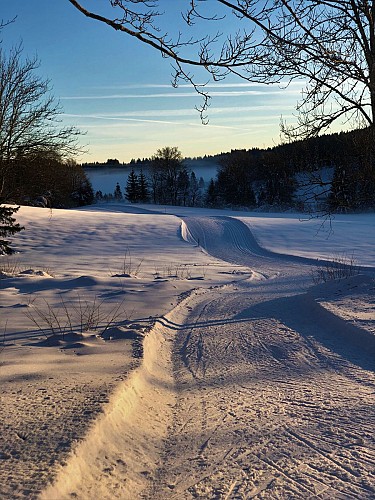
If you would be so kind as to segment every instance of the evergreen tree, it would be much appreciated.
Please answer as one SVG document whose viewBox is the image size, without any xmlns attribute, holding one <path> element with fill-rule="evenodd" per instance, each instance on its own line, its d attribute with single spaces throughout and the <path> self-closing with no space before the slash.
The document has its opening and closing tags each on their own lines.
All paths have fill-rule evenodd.
<svg viewBox="0 0 375 500">
<path fill-rule="evenodd" d="M 191 172 L 190 179 L 190 203 L 193 208 L 196 204 L 199 196 L 200 190 L 200 186 L 194 172 Z"/>
<path fill-rule="evenodd" d="M 211 178 L 207 191 L 205 199 L 205 202 L 207 206 L 212 207 L 216 206 L 218 202 L 217 183 L 213 180 L 215 179 Z"/>
<path fill-rule="evenodd" d="M 112 193 L 105 193 L 103 196 L 103 201 L 107 202 L 111 202 L 115 199 L 114 198 Z"/>
<path fill-rule="evenodd" d="M 149 196 L 150 196 L 149 192 L 148 183 L 147 179 L 142 170 L 141 169 L 139 176 L 138 181 L 139 179 L 139 201 L 144 203 L 149 201 Z"/>
<path fill-rule="evenodd" d="M 367 130 L 361 130 L 360 132 L 349 134 L 345 137 L 345 149 L 341 147 L 341 155 L 337 155 L 329 200 L 329 210 L 336 211 L 366 210 L 375 206 L 375 155 L 373 151 L 374 146 L 374 142 L 371 131 Z"/>
<path fill-rule="evenodd" d="M 114 197 L 116 201 L 121 201 L 123 198 L 122 192 L 120 186 L 118 182 L 117 181 L 116 186 L 114 192 Z"/>
<path fill-rule="evenodd" d="M 293 201 L 293 197 L 296 186 L 294 178 L 293 169 L 290 164 L 290 162 L 276 151 L 266 151 L 263 155 L 261 162 L 263 175 L 262 176 L 263 190 L 258 200 L 258 204 L 279 205 L 290 205 Z"/>
<path fill-rule="evenodd" d="M 188 173 L 185 167 L 183 167 L 183 169 L 179 172 L 177 180 L 178 193 L 178 197 L 177 200 L 178 204 L 183 204 L 181 205 L 186 206 L 188 198 L 189 193 L 190 181 Z"/>
<path fill-rule="evenodd" d="M 67 184 L 66 188 L 69 193 L 70 202 L 69 206 L 71 205 L 71 201 L 73 201 L 74 205 L 81 206 L 92 204 L 94 201 L 94 192 L 90 181 L 81 165 L 78 165 L 74 160 L 68 160 L 62 168 L 68 178 L 69 176 L 69 184 Z M 68 201 L 62 200 L 61 205 L 68 205 Z"/>
<path fill-rule="evenodd" d="M 12 215 L 18 211 L 19 207 L 11 207 L 0 205 L 0 255 L 6 254 L 8 255 L 14 252 L 14 250 L 10 248 L 10 241 L 2 238 L 12 236 L 23 229 L 25 228 L 16 223 L 16 219 Z"/>
<path fill-rule="evenodd" d="M 344 166 L 340 164 L 336 166 L 332 181 L 331 190 L 328 201 L 330 210 L 334 212 L 345 212 L 354 208 L 355 200 L 355 178 L 353 168 L 348 165 Z"/>
<path fill-rule="evenodd" d="M 227 204 L 241 206 L 254 206 L 256 202 L 252 184 L 256 177 L 257 169 L 257 165 L 251 155 L 244 151 L 237 151 L 222 160 L 217 176 L 217 189 L 223 202 Z"/>
<path fill-rule="evenodd" d="M 140 190 L 139 189 L 139 182 L 138 177 L 134 170 L 133 168 L 128 176 L 127 182 L 125 190 L 125 195 L 127 200 L 132 203 L 139 201 Z"/>
<path fill-rule="evenodd" d="M 80 182 L 80 183 L 71 194 L 71 199 L 79 206 L 84 206 L 92 204 L 94 201 L 94 194 L 91 182 L 86 178 Z"/>
</svg>

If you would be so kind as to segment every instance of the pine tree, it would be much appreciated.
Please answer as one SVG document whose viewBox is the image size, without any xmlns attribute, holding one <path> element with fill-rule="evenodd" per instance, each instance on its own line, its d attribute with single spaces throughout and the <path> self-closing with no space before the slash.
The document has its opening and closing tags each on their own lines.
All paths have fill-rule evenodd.
<svg viewBox="0 0 375 500">
<path fill-rule="evenodd" d="M 18 211 L 19 207 L 11 207 L 0 205 L 0 255 L 8 254 L 7 255 L 13 254 L 14 250 L 10 248 L 10 241 L 9 241 L 2 238 L 12 236 L 25 228 L 16 223 L 16 219 L 12 215 Z"/>
<path fill-rule="evenodd" d="M 114 197 L 116 201 L 119 201 L 123 199 L 123 197 L 122 192 L 119 184 L 117 181 L 116 186 L 114 192 Z"/>
<path fill-rule="evenodd" d="M 278 205 L 291 205 L 293 202 L 293 197 L 296 186 L 294 178 L 294 172 L 289 160 L 281 155 L 276 151 L 266 151 L 261 158 L 262 165 L 264 172 L 262 176 L 263 191 L 258 200 L 259 204 Z"/>
<path fill-rule="evenodd" d="M 150 196 L 149 192 L 148 183 L 147 179 L 142 170 L 141 169 L 139 176 L 139 201 L 144 203 L 148 201 Z"/>
<path fill-rule="evenodd" d="M 206 195 L 205 200 L 206 205 L 210 207 L 216 206 L 218 199 L 217 187 L 216 183 L 213 178 L 211 178 L 207 191 Z"/>
<path fill-rule="evenodd" d="M 199 196 L 200 190 L 199 184 L 194 171 L 192 171 L 190 177 L 190 203 L 193 208 L 196 204 Z"/>
<path fill-rule="evenodd" d="M 190 181 L 188 173 L 185 167 L 179 172 L 177 180 L 178 196 L 177 201 L 179 205 L 181 204 L 184 206 L 186 206 L 187 201 L 189 193 L 190 183 Z"/>
<path fill-rule="evenodd" d="M 125 195 L 127 200 L 132 203 L 139 201 L 140 192 L 139 187 L 139 182 L 138 177 L 134 170 L 133 168 L 128 176 L 127 183 L 125 190 Z"/>
<path fill-rule="evenodd" d="M 254 158 L 247 151 L 235 151 L 221 160 L 217 175 L 217 181 L 216 186 L 218 194 L 222 202 L 226 204 L 240 206 L 255 206 L 255 196 L 252 185 L 255 180 L 256 171 Z"/>
</svg>

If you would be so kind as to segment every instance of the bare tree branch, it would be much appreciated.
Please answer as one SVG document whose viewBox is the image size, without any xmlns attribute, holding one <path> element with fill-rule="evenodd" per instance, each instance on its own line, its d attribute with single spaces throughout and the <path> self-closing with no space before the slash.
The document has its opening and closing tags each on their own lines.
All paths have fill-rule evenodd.
<svg viewBox="0 0 375 500">
<path fill-rule="evenodd" d="M 361 116 L 367 126 L 374 127 L 375 105 L 375 0 L 274 0 L 213 0 L 208 7 L 204 0 L 186 0 L 185 12 L 180 13 L 187 29 L 174 40 L 171 34 L 164 33 L 161 28 L 164 14 L 158 6 L 163 3 L 156 0 L 109 0 L 109 6 L 122 15 L 113 17 L 89 10 L 83 6 L 84 1 L 67 0 L 85 16 L 103 23 L 152 47 L 164 56 L 174 61 L 174 85 L 180 79 L 189 82 L 203 98 L 203 104 L 199 108 L 202 118 L 206 118 L 209 95 L 202 86 L 194 83 L 194 76 L 185 68 L 190 67 L 203 67 L 215 82 L 231 74 L 252 82 L 267 84 L 274 83 L 279 84 L 299 80 L 306 82 L 306 88 L 301 100 L 297 105 L 298 122 L 293 126 L 293 134 L 300 137 L 312 136 L 322 132 L 336 120 L 345 119 L 354 112 Z M 202 32 L 211 33 L 206 29 L 209 22 L 216 23 L 222 31 L 213 36 L 208 34 L 199 39 L 189 36 L 192 28 L 202 25 Z M 240 29 L 232 33 L 229 28 L 234 24 L 225 21 L 234 17 Z M 168 5 L 167 10 L 174 9 Z"/>
<path fill-rule="evenodd" d="M 60 127 L 60 115 L 62 111 L 59 104 L 50 93 L 50 82 L 39 77 L 35 72 L 39 65 L 37 58 L 22 60 L 22 46 L 20 45 L 11 50 L 8 54 L 0 47 L 0 196 L 4 194 L 3 189 L 6 178 L 14 162 L 27 156 L 51 154 L 62 159 L 70 157 L 80 151 L 77 143 L 77 139 L 81 132 L 73 127 Z"/>
</svg>

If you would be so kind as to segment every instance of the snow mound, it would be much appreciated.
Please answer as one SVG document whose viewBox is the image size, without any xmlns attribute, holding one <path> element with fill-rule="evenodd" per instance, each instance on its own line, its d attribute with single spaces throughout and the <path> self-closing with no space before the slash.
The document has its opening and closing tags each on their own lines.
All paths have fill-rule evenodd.
<svg viewBox="0 0 375 500">
<path fill-rule="evenodd" d="M 301 262 L 307 264 L 316 264 L 315 260 L 284 254 L 272 252 L 259 245 L 253 233 L 247 224 L 236 218 L 227 216 L 212 216 L 210 217 L 186 217 L 182 223 L 181 230 L 184 239 L 189 242 L 198 245 L 210 255 L 217 258 L 230 263 L 246 266 L 253 267 L 256 258 L 276 259 L 280 261 L 297 263 Z"/>
<path fill-rule="evenodd" d="M 368 275 L 358 274 L 358 275 L 346 278 L 329 281 L 315 286 L 310 290 L 310 294 L 317 299 L 321 297 L 329 297 L 350 295 L 354 294 L 352 293 L 374 295 L 375 291 L 375 278 Z"/>
<path fill-rule="evenodd" d="M 193 245 L 198 245 L 198 242 L 194 237 L 190 231 L 188 226 L 187 225 L 184 220 L 182 220 L 181 225 L 181 236 L 183 240 Z"/>
<path fill-rule="evenodd" d="M 75 285 L 77 287 L 85 287 L 94 286 L 99 284 L 99 280 L 91 276 L 81 276 L 68 281 L 70 282 L 69 283 L 74 289 Z"/>
<path fill-rule="evenodd" d="M 100 336 L 103 340 L 118 340 L 122 339 L 137 340 L 142 338 L 142 334 L 135 329 L 128 328 L 122 327 L 110 327 L 105 330 Z"/>
<path fill-rule="evenodd" d="M 52 278 L 52 276 L 48 273 L 42 270 L 28 269 L 26 270 L 24 270 L 18 273 L 19 276 L 34 276 L 41 277 Z"/>
<path fill-rule="evenodd" d="M 269 279 L 265 275 L 259 272 L 253 271 L 251 271 L 251 274 L 249 280 L 252 281 L 263 281 Z"/>
<path fill-rule="evenodd" d="M 63 346 L 67 348 L 72 345 L 76 344 L 83 339 L 83 335 L 79 333 L 73 332 L 67 332 L 69 333 L 53 334 L 48 336 L 44 339 L 38 342 L 29 344 L 38 347 L 46 347 Z"/>
<path fill-rule="evenodd" d="M 319 306 L 330 314 L 343 320 L 350 326 L 357 329 L 357 335 L 369 349 L 373 349 L 375 358 L 375 315 L 374 311 L 375 279 L 367 275 L 358 275 L 348 278 L 339 280 L 335 280 L 315 286 L 309 292 L 309 294 Z"/>
</svg>

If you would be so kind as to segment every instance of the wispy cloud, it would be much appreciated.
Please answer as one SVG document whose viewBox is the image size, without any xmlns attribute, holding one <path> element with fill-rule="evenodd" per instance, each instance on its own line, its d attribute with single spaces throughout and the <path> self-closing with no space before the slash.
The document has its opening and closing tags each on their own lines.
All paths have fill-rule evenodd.
<svg viewBox="0 0 375 500">
<path fill-rule="evenodd" d="M 107 119 L 138 118 L 145 118 L 178 117 L 197 117 L 197 111 L 193 108 L 180 108 L 178 109 L 143 109 L 130 111 L 120 112 L 90 113 L 64 113 L 64 116 L 75 118 L 100 119 Z M 276 112 L 285 110 L 285 106 L 279 105 L 259 105 L 255 106 L 241 106 L 215 107 L 209 108 L 209 116 L 220 115 L 224 116 L 241 113 L 250 115 L 254 115 L 255 119 L 260 120 L 259 119 L 279 117 L 279 114 L 273 115 L 268 114 L 268 112 Z M 260 115 L 257 113 L 259 112 L 263 113 Z"/>
<path fill-rule="evenodd" d="M 65 114 L 62 116 L 70 117 L 97 120 L 111 121 L 115 122 L 108 126 L 113 127 L 117 127 L 121 122 L 136 123 L 158 124 L 178 126 L 199 127 L 203 127 L 202 123 L 198 122 L 194 123 L 188 122 L 171 121 L 167 120 L 156 120 L 140 118 L 134 118 L 119 116 L 113 116 L 94 114 L 84 115 L 86 114 Z M 208 123 L 205 127 L 218 129 L 239 130 L 243 131 L 247 129 L 243 127 L 225 125 L 219 125 Z M 103 124 L 98 125 L 92 124 L 85 124 L 85 128 L 103 128 Z M 251 130 L 250 128 L 247 130 Z"/>
<path fill-rule="evenodd" d="M 133 118 L 124 116 L 116 115 L 112 115 L 102 114 L 104 115 L 96 114 L 65 114 L 64 112 L 63 116 L 67 117 L 80 118 L 94 120 L 101 120 L 119 122 L 137 122 L 156 123 L 160 123 L 173 125 L 179 123 L 175 121 L 161 120 L 157 120 L 137 118 Z"/>
<path fill-rule="evenodd" d="M 229 88 L 233 89 L 238 88 L 270 88 L 271 85 L 263 84 L 252 82 L 240 82 L 236 83 L 218 82 L 210 82 L 206 83 L 197 83 L 198 86 L 205 87 L 206 89 L 225 88 Z M 92 89 L 110 90 L 131 89 L 169 89 L 173 86 L 171 84 L 147 83 L 139 84 L 135 84 L 99 86 L 93 86 Z M 302 81 L 294 81 L 292 82 L 282 82 L 279 84 L 273 84 L 272 86 L 276 88 L 290 88 L 295 87 L 302 88 L 306 83 Z M 179 84 L 176 88 L 192 88 L 192 84 Z"/>
<path fill-rule="evenodd" d="M 196 92 L 179 92 L 176 90 L 175 92 L 144 94 L 119 94 L 97 95 L 64 96 L 59 99 L 64 100 L 106 100 L 129 99 L 152 99 L 175 98 L 179 98 L 200 97 Z M 208 94 L 212 97 L 234 97 L 257 96 L 276 95 L 281 94 L 298 95 L 300 90 L 292 89 L 269 89 L 267 90 L 250 90 L 218 91 L 211 92 Z"/>
<path fill-rule="evenodd" d="M 97 95 L 91 95 L 69 96 L 65 96 L 59 98 L 62 100 L 97 100 L 120 99 L 135 99 L 154 98 L 187 97 L 197 97 L 197 94 L 193 92 L 189 93 L 171 93 L 149 94 L 119 94 Z"/>
</svg>

